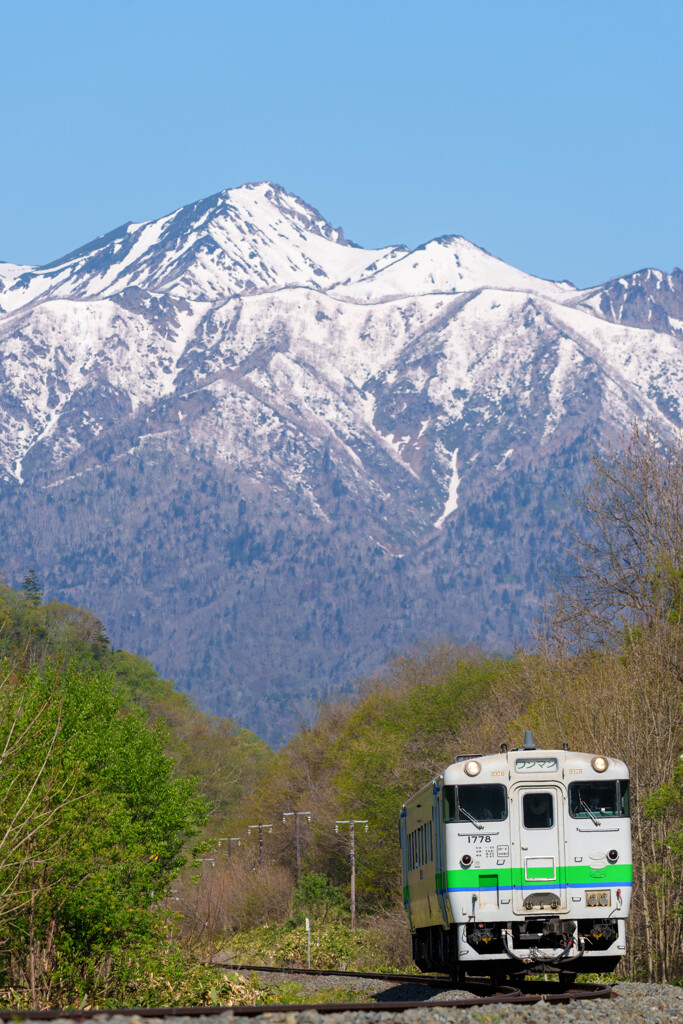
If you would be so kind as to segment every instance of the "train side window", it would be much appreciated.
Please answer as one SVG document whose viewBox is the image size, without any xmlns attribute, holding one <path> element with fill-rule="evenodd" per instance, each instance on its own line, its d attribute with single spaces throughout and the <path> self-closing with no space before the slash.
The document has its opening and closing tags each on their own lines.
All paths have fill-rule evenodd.
<svg viewBox="0 0 683 1024">
<path fill-rule="evenodd" d="M 430 820 L 429 827 L 429 858 L 430 862 L 434 860 L 433 851 L 433 824 Z"/>
<path fill-rule="evenodd" d="M 554 823 L 554 803 L 552 794 L 548 792 L 530 792 L 523 795 L 523 820 L 524 828 L 528 829 L 551 828 Z"/>
<path fill-rule="evenodd" d="M 621 817 L 630 817 L 630 788 L 628 779 L 623 779 L 618 781 L 619 793 L 620 797 L 619 802 Z"/>
</svg>

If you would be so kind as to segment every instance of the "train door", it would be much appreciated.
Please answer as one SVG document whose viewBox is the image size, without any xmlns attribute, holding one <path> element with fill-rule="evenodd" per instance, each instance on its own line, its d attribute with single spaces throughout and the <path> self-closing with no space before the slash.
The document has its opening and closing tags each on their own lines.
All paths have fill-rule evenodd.
<svg viewBox="0 0 683 1024">
<path fill-rule="evenodd" d="M 562 788 L 550 784 L 522 785 L 514 788 L 512 800 L 513 808 L 513 847 L 512 856 L 513 878 L 513 911 L 517 913 L 566 910 L 567 902 L 566 872 L 564 866 L 564 797 Z"/>
</svg>

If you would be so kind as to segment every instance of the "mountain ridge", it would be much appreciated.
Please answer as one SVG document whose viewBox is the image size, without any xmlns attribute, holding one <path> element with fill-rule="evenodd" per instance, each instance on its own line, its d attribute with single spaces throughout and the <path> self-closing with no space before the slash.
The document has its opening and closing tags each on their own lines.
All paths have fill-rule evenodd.
<svg viewBox="0 0 683 1024">
<path fill-rule="evenodd" d="M 645 270 L 585 290 L 520 272 L 458 235 L 441 236 L 411 250 L 399 245 L 370 250 L 353 245 L 314 208 L 272 183 L 254 183 L 200 200 L 151 222 L 129 223 L 34 272 L 0 263 L 0 525 L 6 539 L 5 572 L 17 580 L 32 566 L 42 575 L 46 592 L 80 605 L 94 601 L 115 642 L 146 656 L 213 712 L 227 714 L 279 743 L 318 698 L 381 666 L 389 653 L 431 636 L 450 635 L 500 651 L 523 639 L 543 594 L 542 566 L 557 553 L 557 534 L 571 513 L 563 496 L 581 484 L 590 446 L 615 439 L 634 417 L 650 419 L 663 439 L 681 425 L 683 413 L 683 273 Z"/>
</svg>

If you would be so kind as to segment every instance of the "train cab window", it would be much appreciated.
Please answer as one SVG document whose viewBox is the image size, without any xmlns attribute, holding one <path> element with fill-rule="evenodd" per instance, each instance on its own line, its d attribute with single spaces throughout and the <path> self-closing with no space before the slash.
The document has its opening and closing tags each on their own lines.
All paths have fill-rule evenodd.
<svg viewBox="0 0 683 1024">
<path fill-rule="evenodd" d="M 460 822 L 481 823 L 487 821 L 501 821 L 507 819 L 507 788 L 501 784 L 480 784 L 476 785 L 444 786 L 444 816 L 446 822 Z"/>
<path fill-rule="evenodd" d="M 625 816 L 630 816 L 628 780 L 612 781 L 602 780 L 574 782 L 569 784 L 569 803 L 570 815 L 574 818 L 599 818 Z"/>
<path fill-rule="evenodd" d="M 548 792 L 530 792 L 524 794 L 522 803 L 523 807 L 523 820 L 524 828 L 531 829 L 551 828 L 554 823 L 554 803 L 552 794 Z"/>
<path fill-rule="evenodd" d="M 451 786 L 445 785 L 443 788 L 443 801 L 444 821 L 447 822 L 455 822 L 455 807 L 456 803 L 455 796 L 455 786 Z"/>
</svg>

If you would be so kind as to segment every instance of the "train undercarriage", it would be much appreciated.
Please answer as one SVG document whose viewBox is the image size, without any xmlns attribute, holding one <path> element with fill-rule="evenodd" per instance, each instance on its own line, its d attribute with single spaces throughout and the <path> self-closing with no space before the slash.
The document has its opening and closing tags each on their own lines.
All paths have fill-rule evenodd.
<svg viewBox="0 0 683 1024">
<path fill-rule="evenodd" d="M 617 965 L 622 954 L 615 949 L 620 933 L 619 921 L 606 919 L 586 920 L 567 920 L 558 916 L 527 918 L 511 922 L 459 924 L 446 928 L 436 926 L 418 929 L 413 935 L 413 960 L 422 971 L 437 971 L 449 974 L 456 980 L 471 977 L 511 978 L 530 973 L 549 973 L 559 975 L 561 981 L 571 984 L 578 973 L 611 972 Z"/>
</svg>

